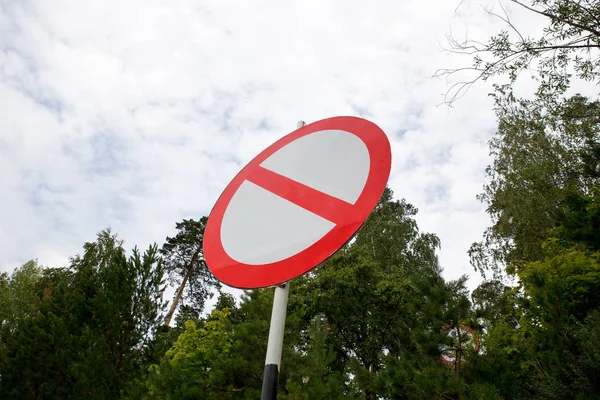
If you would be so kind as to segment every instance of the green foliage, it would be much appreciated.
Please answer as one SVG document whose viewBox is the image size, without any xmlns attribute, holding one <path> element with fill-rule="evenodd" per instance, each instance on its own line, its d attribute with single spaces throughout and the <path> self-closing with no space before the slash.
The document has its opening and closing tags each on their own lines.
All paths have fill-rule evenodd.
<svg viewBox="0 0 600 400">
<path fill-rule="evenodd" d="M 463 41 L 449 36 L 450 51 L 474 57 L 472 68 L 446 69 L 438 71 L 437 76 L 450 75 L 466 70 L 473 70 L 477 75 L 474 80 L 457 84 L 451 87 L 446 96 L 446 100 L 450 103 L 461 97 L 471 84 L 478 80 L 485 80 L 498 76 L 508 76 L 508 84 L 495 86 L 500 91 L 511 91 L 516 79 L 525 72 L 539 83 L 536 93 L 537 97 L 547 104 L 553 103 L 566 92 L 570 85 L 573 75 L 586 81 L 598 83 L 600 76 L 600 59 L 597 54 L 600 46 L 600 4 L 596 1 L 552 0 L 511 0 L 511 4 L 518 5 L 524 11 L 532 16 L 544 17 L 547 25 L 537 36 L 524 35 L 511 20 L 510 15 L 500 2 L 495 8 L 486 9 L 489 14 L 505 22 L 505 28 L 485 41 L 478 39 L 468 39 Z"/>
<path fill-rule="evenodd" d="M 43 268 L 38 265 L 37 261 L 31 260 L 26 263 L 14 271 L 10 277 L 5 273 L 0 276 L 0 326 L 11 325 L 16 325 L 20 321 L 32 316 L 35 312 L 36 308 L 36 301 L 38 298 L 38 283 L 42 276 L 43 272 Z"/>
<path fill-rule="evenodd" d="M 500 281 L 494 280 L 489 281 L 485 281 L 478 286 L 471 294 L 474 315 L 473 316 L 479 326 L 484 330 L 488 330 L 494 327 L 501 321 L 511 321 L 511 326 L 516 327 L 517 323 L 514 317 L 515 307 L 514 290 Z"/>
<path fill-rule="evenodd" d="M 414 219 L 417 209 L 403 201 L 392 201 L 392 190 L 387 189 L 378 205 L 352 242 L 313 272 L 293 283 L 289 305 L 290 312 L 301 317 L 300 371 L 290 372 L 292 379 L 286 386 L 294 398 L 317 398 L 339 398 L 340 394 L 345 398 L 422 398 L 432 393 L 453 394 L 458 390 L 451 372 L 440 363 L 440 347 L 445 339 L 440 333 L 441 327 L 452 320 L 464 318 L 468 314 L 469 302 L 465 295 L 464 280 L 446 283 L 440 276 L 441 271 L 435 253 L 439 241 L 435 235 L 420 233 Z M 322 354 L 306 344 L 323 341 Z M 326 373 L 313 362 L 315 358 L 326 361 Z M 326 337 L 318 327 L 326 321 L 327 327 Z M 321 385 L 324 375 L 328 384 Z M 340 388 L 335 391 L 325 390 L 332 387 Z"/>
<path fill-rule="evenodd" d="M 582 194 L 587 195 L 600 181 L 598 176 L 590 172 L 590 159 L 587 155 L 600 145 L 600 101 L 591 101 L 579 95 L 563 101 L 555 110 L 550 110 L 543 102 L 523 100 L 513 103 L 499 99 L 497 111 L 500 123 L 497 133 L 490 143 L 493 164 L 486 169 L 489 180 L 479 198 L 487 204 L 493 224 L 485 233 L 483 242 L 473 244 L 469 252 L 473 266 L 485 275 L 491 272 L 494 279 L 501 279 L 503 266 L 515 260 L 532 261 L 543 257 L 542 243 L 552 234 L 552 230 L 564 223 L 569 214 L 574 221 L 580 221 L 581 214 L 573 215 L 576 198 Z M 597 225 L 590 225 L 592 231 Z M 589 199 L 583 201 L 596 201 Z"/>
<path fill-rule="evenodd" d="M 556 240 L 551 240 L 548 244 L 550 254 L 542 261 L 531 262 L 518 267 L 517 272 L 523 288 L 528 295 L 530 312 L 534 312 L 539 308 L 543 308 L 541 323 L 550 322 L 557 325 L 556 329 L 573 321 L 581 320 L 591 311 L 600 307 L 600 253 L 587 254 L 577 249 L 564 249 L 556 248 Z"/>
<path fill-rule="evenodd" d="M 592 251 L 600 250 L 600 189 L 596 187 L 583 194 L 573 191 L 567 192 L 564 200 L 562 206 L 564 216 L 562 225 L 557 231 L 557 235 L 563 245 L 576 243 Z"/>
<path fill-rule="evenodd" d="M 493 163 L 487 169 L 488 182 L 479 198 L 487 204 L 493 225 L 485 231 L 483 241 L 473 244 L 469 252 L 473 266 L 491 280 L 484 283 L 472 293 L 474 321 L 482 332 L 482 349 L 478 354 L 472 354 L 461 370 L 464 381 L 469 387 L 464 393 L 468 397 L 519 399 L 577 399 L 598 397 L 598 358 L 590 343 L 596 338 L 600 288 L 598 255 L 600 250 L 598 189 L 600 185 L 600 102 L 579 95 L 564 97 L 573 76 L 598 84 L 600 76 L 600 30 L 600 3 L 565 0 L 533 0 L 528 2 L 511 1 L 529 12 L 546 18 L 547 26 L 538 37 L 528 37 L 520 33 L 501 4 L 498 11 L 488 11 L 506 22 L 506 29 L 485 43 L 451 41 L 454 50 L 475 55 L 474 68 L 479 74 L 476 80 L 502 75 L 509 77 L 508 83 L 495 85 L 494 97 L 499 124 L 497 133 L 489 143 Z M 514 96 L 514 84 L 522 72 L 530 72 L 540 85 L 532 99 L 519 99 Z M 448 95 L 450 103 L 458 98 L 472 82 L 456 85 Z M 516 287 L 506 286 L 506 274 L 518 278 Z M 441 74 L 452 74 L 458 71 L 446 70 Z"/>
<path fill-rule="evenodd" d="M 208 319 L 198 324 L 190 320 L 185 323 L 185 328 L 171 349 L 166 352 L 166 357 L 160 366 L 151 366 L 149 397 L 168 398 L 193 398 L 216 399 L 229 398 L 227 393 L 233 393 L 237 391 L 227 379 L 218 365 L 225 362 L 230 358 L 232 343 L 232 332 L 228 309 L 213 311 Z"/>
<path fill-rule="evenodd" d="M 146 393 L 142 398 L 155 399 L 251 399 L 260 397 L 265 350 L 265 340 L 268 330 L 272 291 L 254 291 L 245 296 L 240 308 L 220 307 L 224 305 L 231 305 L 231 299 L 225 295 L 221 295 L 220 306 L 214 309 L 209 317 L 196 321 L 188 320 L 183 331 L 160 363 L 150 367 Z"/>
<path fill-rule="evenodd" d="M 544 260 L 521 263 L 515 268 L 520 280 L 519 290 L 504 291 L 501 303 L 509 305 L 490 326 L 485 338 L 485 352 L 474 357 L 464 370 L 466 379 L 494 385 L 505 398 L 553 398 L 558 399 L 581 398 L 596 398 L 597 389 L 597 357 L 583 338 L 596 337 L 597 327 L 587 322 L 597 317 L 599 306 L 597 293 L 600 288 L 600 267 L 597 253 L 588 253 L 572 248 L 561 248 L 556 239 L 550 239 L 545 248 L 548 254 Z"/>
<path fill-rule="evenodd" d="M 328 341 L 330 327 L 324 315 L 317 315 L 312 321 L 306 333 L 304 355 L 299 358 L 299 363 L 290 373 L 290 377 L 287 381 L 285 388 L 286 393 L 281 397 L 285 399 L 341 399 L 350 398 L 345 394 L 344 385 L 344 373 L 333 368 L 337 357 L 334 350 Z"/>
<path fill-rule="evenodd" d="M 599 102 L 578 96 L 554 102 L 515 100 L 508 97 L 498 98 L 499 132 L 491 142 L 493 165 L 488 168 L 489 183 L 481 197 L 486 202 L 494 224 L 485 234 L 483 243 L 475 244 L 471 249 L 472 260 L 476 268 L 499 279 L 503 276 L 502 265 L 506 266 L 506 273 L 519 278 L 516 288 L 507 287 L 499 280 L 486 282 L 473 292 L 475 315 L 485 330 L 482 352 L 471 359 L 462 371 L 466 382 L 472 385 L 484 383 L 504 398 L 527 399 L 561 399 L 596 398 L 598 394 L 596 356 L 589 348 L 589 338 L 595 337 L 597 328 L 590 324 L 600 309 L 600 289 L 598 189 L 599 184 L 595 154 L 600 140 Z"/>
<path fill-rule="evenodd" d="M 143 255 L 135 248 L 131 257 L 127 257 L 120 241 L 107 230 L 98 235 L 97 241 L 84 244 L 84 255 L 73 258 L 68 269 L 39 270 L 28 264 L 15 274 L 14 289 L 35 288 L 27 292 L 11 292 L 11 297 L 35 299 L 25 307 L 15 307 L 17 314 L 9 324 L 3 324 L 1 335 L 5 350 L 0 362 L 0 392 L 3 398 L 78 398 L 101 399 L 119 398 L 128 381 L 138 376 L 153 334 L 160 321 L 160 314 L 164 306 L 161 299 L 164 288 L 163 272 L 156 245 L 151 246 Z"/>
</svg>

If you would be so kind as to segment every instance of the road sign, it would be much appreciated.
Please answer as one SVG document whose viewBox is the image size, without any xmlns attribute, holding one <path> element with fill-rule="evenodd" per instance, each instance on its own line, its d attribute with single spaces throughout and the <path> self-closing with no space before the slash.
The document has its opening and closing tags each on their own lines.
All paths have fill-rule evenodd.
<svg viewBox="0 0 600 400">
<path fill-rule="evenodd" d="M 472 346 L 475 352 L 478 352 L 480 347 L 480 341 L 478 336 L 472 328 L 463 324 L 458 324 L 458 326 L 454 325 L 446 325 L 441 331 L 441 333 L 452 338 L 455 343 L 451 346 L 447 346 L 445 345 L 440 347 L 441 353 L 440 358 L 443 363 L 447 365 L 456 365 L 458 359 L 460 364 L 462 364 L 466 361 L 464 358 L 460 359 L 458 354 L 464 352 L 466 348 Z"/>
<path fill-rule="evenodd" d="M 385 189 L 391 168 L 391 154 L 389 141 L 383 131 L 370 121 L 355 117 L 334 117 L 309 124 L 278 140 L 248 163 L 229 184 L 216 202 L 207 222 L 204 238 L 204 257 L 209 268 L 216 278 L 228 285 L 240 288 L 258 288 L 280 284 L 307 272 L 327 259 L 351 238 L 369 215 Z"/>
</svg>

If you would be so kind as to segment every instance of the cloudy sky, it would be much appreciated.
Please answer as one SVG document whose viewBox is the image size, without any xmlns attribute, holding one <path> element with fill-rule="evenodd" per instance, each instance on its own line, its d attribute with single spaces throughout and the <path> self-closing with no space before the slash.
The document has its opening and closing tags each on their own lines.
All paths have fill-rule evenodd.
<svg viewBox="0 0 600 400">
<path fill-rule="evenodd" d="M 337 115 L 361 116 L 377 123 L 387 134 L 392 144 L 393 163 L 390 184 L 397 198 L 404 198 L 419 209 L 418 221 L 421 230 L 436 233 L 442 240 L 440 259 L 448 279 L 469 273 L 472 288 L 481 280 L 469 265 L 466 253 L 470 244 L 478 240 L 489 221 L 484 208 L 475 198 L 484 181 L 484 167 L 489 163 L 487 141 L 496 129 L 488 83 L 477 84 L 452 108 L 441 105 L 448 82 L 431 77 L 438 68 L 471 65 L 471 59 L 442 51 L 447 33 L 484 41 L 504 26 L 481 9 L 498 5 L 492 1 L 462 3 L 458 0 L 356 1 L 177 0 L 169 3 L 161 0 L 0 0 L 0 270 L 11 270 L 32 257 L 49 266 L 62 266 L 102 229 L 111 226 L 131 247 L 159 243 L 175 232 L 175 221 L 206 215 L 225 186 L 243 165 L 273 141 L 295 129 L 298 120 L 313 121 Z M 539 20 L 506 4 L 507 10 L 521 26 L 535 27 Z"/>
</svg>

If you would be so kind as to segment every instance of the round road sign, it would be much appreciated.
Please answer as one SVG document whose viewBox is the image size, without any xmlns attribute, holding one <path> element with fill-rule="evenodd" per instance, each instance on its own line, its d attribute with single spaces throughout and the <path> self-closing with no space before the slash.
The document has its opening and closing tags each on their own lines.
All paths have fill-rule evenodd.
<svg viewBox="0 0 600 400">
<path fill-rule="evenodd" d="M 209 216 L 204 235 L 204 257 L 209 268 L 216 278 L 228 285 L 240 288 L 258 288 L 276 285 L 290 280 L 316 267 L 333 254 L 353 236 L 373 210 L 386 186 L 391 166 L 390 144 L 384 132 L 372 122 L 357 117 L 334 117 L 309 124 L 278 140 L 248 163 L 229 184 L 219 198 Z"/>
</svg>

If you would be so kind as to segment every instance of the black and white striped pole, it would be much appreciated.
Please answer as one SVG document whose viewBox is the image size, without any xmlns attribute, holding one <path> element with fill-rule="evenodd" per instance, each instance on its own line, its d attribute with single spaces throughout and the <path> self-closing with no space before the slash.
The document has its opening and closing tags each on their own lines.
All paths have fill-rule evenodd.
<svg viewBox="0 0 600 400">
<path fill-rule="evenodd" d="M 289 282 L 275 288 L 275 292 L 266 355 L 261 396 L 261 400 L 273 400 L 277 398 L 277 392 L 279 372 L 281 361 L 286 314 L 289 289 Z"/>
<path fill-rule="evenodd" d="M 285 325 L 286 313 L 290 283 L 287 282 L 282 285 L 276 287 L 274 297 L 268 340 L 261 395 L 261 400 L 273 400 L 277 399 L 278 380 L 280 369 Z M 306 125 L 304 121 L 299 121 L 297 125 L 298 129 Z"/>
</svg>

